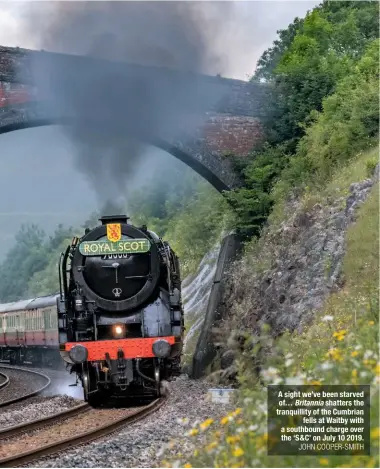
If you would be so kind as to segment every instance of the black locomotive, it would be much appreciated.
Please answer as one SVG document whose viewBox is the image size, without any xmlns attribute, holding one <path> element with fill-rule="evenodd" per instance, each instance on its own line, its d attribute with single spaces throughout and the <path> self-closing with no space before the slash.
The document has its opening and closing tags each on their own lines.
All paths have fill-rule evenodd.
<svg viewBox="0 0 380 469">
<path fill-rule="evenodd" d="M 145 227 L 137 228 L 128 223 L 128 217 L 124 216 L 105 216 L 100 219 L 101 224 L 92 230 L 87 230 L 82 238 L 74 238 L 61 258 L 59 267 L 60 295 L 57 301 L 60 352 L 63 359 L 71 365 L 71 372 L 75 372 L 82 383 L 85 400 L 94 405 L 106 400 L 108 396 L 160 396 L 164 389 L 163 382 L 180 373 L 180 358 L 182 350 L 184 326 L 183 310 L 181 300 L 181 282 L 178 258 L 168 244 Z"/>
</svg>

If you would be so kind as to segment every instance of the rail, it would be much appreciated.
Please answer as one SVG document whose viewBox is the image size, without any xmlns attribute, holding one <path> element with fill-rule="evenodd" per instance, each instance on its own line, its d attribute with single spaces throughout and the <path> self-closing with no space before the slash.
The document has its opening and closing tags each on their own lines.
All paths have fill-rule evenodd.
<svg viewBox="0 0 380 469">
<path fill-rule="evenodd" d="M 0 389 L 2 389 L 8 386 L 10 381 L 8 376 L 5 374 L 0 372 L 0 376 L 4 378 L 4 380 L 1 384 L 0 382 Z"/>
<path fill-rule="evenodd" d="M 38 459 L 58 453 L 64 450 L 86 444 L 105 436 L 113 433 L 125 425 L 134 423 L 139 420 L 144 418 L 156 411 L 166 402 L 166 398 L 160 398 L 145 406 L 129 413 L 112 421 L 107 422 L 103 425 L 82 433 L 75 433 L 69 437 L 26 451 L 7 457 L 0 459 L 0 467 L 16 467 L 30 463 Z"/>
<path fill-rule="evenodd" d="M 38 429 L 55 423 L 66 418 L 74 416 L 87 411 L 92 408 L 86 403 L 82 403 L 82 404 L 58 413 L 49 416 L 23 423 L 10 427 L 0 430 L 0 441 L 6 439 L 10 438 L 16 435 L 18 436 L 23 433 Z"/>
<path fill-rule="evenodd" d="M 45 384 L 41 387 L 30 392 L 2 402 L 0 402 L 0 407 L 8 406 L 9 405 L 21 401 L 38 394 L 45 390 L 51 383 L 50 378 L 43 373 L 12 366 L 9 366 L 1 364 L 0 367 L 2 369 L 8 369 L 14 371 L 19 371 L 27 374 L 27 373 L 36 375 L 45 379 Z M 8 381 L 8 386 L 12 382 Z M 4 386 L 2 389 L 6 388 Z"/>
</svg>

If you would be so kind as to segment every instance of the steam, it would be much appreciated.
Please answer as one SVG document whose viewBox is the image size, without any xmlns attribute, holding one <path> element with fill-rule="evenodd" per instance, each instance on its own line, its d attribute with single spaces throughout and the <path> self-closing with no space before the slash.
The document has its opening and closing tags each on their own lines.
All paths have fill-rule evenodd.
<svg viewBox="0 0 380 469">
<path fill-rule="evenodd" d="M 42 2 L 37 9 L 34 4 L 27 9 L 31 33 L 38 31 L 40 47 L 46 50 L 82 55 L 110 60 L 108 65 L 94 61 L 74 63 L 62 57 L 58 60 L 48 54 L 36 56 L 33 67 L 38 90 L 50 99 L 51 113 L 73 117 L 76 125 L 64 128 L 76 149 L 76 166 L 87 178 L 96 193 L 100 207 L 105 208 L 120 203 L 127 192 L 127 185 L 146 156 L 146 148 L 142 142 L 154 142 L 157 137 L 166 142 L 172 142 L 190 133 L 204 119 L 204 113 L 221 95 L 221 89 L 207 87 L 191 72 L 212 74 L 223 73 L 226 64 L 222 55 L 215 52 L 213 47 L 223 34 L 223 27 L 231 16 L 234 7 L 232 3 L 175 2 L 67 2 L 46 4 Z M 116 61 L 159 67 L 148 69 L 141 67 L 127 70 Z M 182 74 L 174 74 L 160 67 L 181 70 Z"/>
</svg>

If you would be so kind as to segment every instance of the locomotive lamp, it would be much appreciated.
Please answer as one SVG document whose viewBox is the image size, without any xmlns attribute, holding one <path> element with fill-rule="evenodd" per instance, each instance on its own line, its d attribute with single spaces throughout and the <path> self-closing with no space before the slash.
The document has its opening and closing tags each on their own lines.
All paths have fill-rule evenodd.
<svg viewBox="0 0 380 469">
<path fill-rule="evenodd" d="M 122 324 L 117 324 L 113 326 L 113 333 L 115 337 L 121 337 L 125 335 L 125 326 Z"/>
</svg>

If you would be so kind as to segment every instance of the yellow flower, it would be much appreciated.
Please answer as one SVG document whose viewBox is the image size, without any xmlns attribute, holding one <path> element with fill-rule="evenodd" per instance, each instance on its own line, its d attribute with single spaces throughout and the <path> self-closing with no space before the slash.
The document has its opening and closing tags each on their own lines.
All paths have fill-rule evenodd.
<svg viewBox="0 0 380 469">
<path fill-rule="evenodd" d="M 380 362 L 378 363 L 377 364 L 375 368 L 375 374 L 378 376 L 380 376 Z"/>
<path fill-rule="evenodd" d="M 212 441 L 209 445 L 206 446 L 206 450 L 209 451 L 210 451 L 216 447 L 217 446 L 217 442 L 216 441 Z"/>
<path fill-rule="evenodd" d="M 190 463 L 186 463 L 186 465 L 185 463 L 183 467 L 186 468 L 192 468 L 192 465 Z"/>
<path fill-rule="evenodd" d="M 355 357 L 360 354 L 359 353 L 358 351 L 355 351 L 351 352 L 351 357 Z"/>
<path fill-rule="evenodd" d="M 321 458 L 320 460 L 319 458 L 319 463 L 322 465 L 327 465 L 325 466 L 329 465 L 329 460 L 326 458 Z"/>
<path fill-rule="evenodd" d="M 340 351 L 336 348 L 332 348 L 327 352 L 326 356 L 333 359 L 333 360 L 340 361 L 342 360 L 342 357 Z"/>
<path fill-rule="evenodd" d="M 333 333 L 333 337 L 335 337 L 338 341 L 342 341 L 344 338 L 347 332 L 346 330 L 341 330 Z"/>
<path fill-rule="evenodd" d="M 224 425 L 228 423 L 231 419 L 232 418 L 228 415 L 224 417 L 220 420 L 221 425 Z"/>
<path fill-rule="evenodd" d="M 259 447 L 259 448 L 263 446 L 267 443 L 268 438 L 268 434 L 266 433 L 264 433 L 264 434 L 258 437 L 257 440 L 257 447 Z"/>
<path fill-rule="evenodd" d="M 363 360 L 363 362 L 364 366 L 369 367 L 371 367 L 375 365 L 376 363 L 376 361 L 372 359 L 367 359 Z"/>
<path fill-rule="evenodd" d="M 351 375 L 352 379 L 351 380 L 353 384 L 356 384 L 357 380 L 357 375 L 358 373 L 356 369 L 354 369 L 353 371 L 352 369 Z"/>
<path fill-rule="evenodd" d="M 238 415 L 242 412 L 242 408 L 237 408 L 232 414 L 233 416 L 237 416 Z"/>
<path fill-rule="evenodd" d="M 243 419 L 239 419 L 236 423 L 240 425 L 244 423 L 244 420 Z"/>
<path fill-rule="evenodd" d="M 216 431 L 214 434 L 216 438 L 219 438 L 221 434 L 221 432 L 220 431 Z"/>
<path fill-rule="evenodd" d="M 244 453 L 244 451 L 239 447 L 235 447 L 235 448 L 232 453 L 234 457 L 239 457 L 243 455 Z"/>
<path fill-rule="evenodd" d="M 380 435 L 380 428 L 378 427 L 371 430 L 371 439 L 379 439 Z"/>
<path fill-rule="evenodd" d="M 226 442 L 229 444 L 233 444 L 240 440 L 240 437 L 238 436 L 227 436 L 226 438 Z"/>
<path fill-rule="evenodd" d="M 198 434 L 199 432 L 199 430 L 195 428 L 194 428 L 190 430 L 189 433 L 190 436 L 194 436 Z"/>
<path fill-rule="evenodd" d="M 321 382 L 316 380 L 314 380 L 309 383 L 312 385 L 321 385 Z"/>
<path fill-rule="evenodd" d="M 203 430 L 205 430 L 215 421 L 211 418 L 208 419 L 204 421 L 204 422 L 200 424 L 200 428 Z"/>
<path fill-rule="evenodd" d="M 375 322 L 371 320 L 371 321 L 368 322 L 368 325 L 372 326 L 376 323 Z"/>
</svg>

